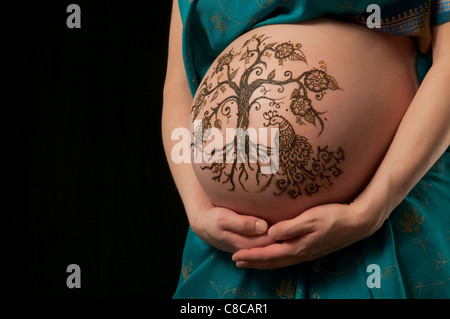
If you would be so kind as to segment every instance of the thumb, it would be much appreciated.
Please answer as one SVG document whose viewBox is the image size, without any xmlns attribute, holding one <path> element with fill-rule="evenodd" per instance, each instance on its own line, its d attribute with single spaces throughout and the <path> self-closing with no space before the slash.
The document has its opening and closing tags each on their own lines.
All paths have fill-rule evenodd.
<svg viewBox="0 0 450 319">
<path fill-rule="evenodd" d="M 225 230 L 244 235 L 260 235 L 266 233 L 268 229 L 268 225 L 266 221 L 262 219 L 252 216 L 242 215 L 236 213 L 232 214 L 227 214 L 225 218 L 221 218 L 220 223 L 221 227 Z"/>
</svg>

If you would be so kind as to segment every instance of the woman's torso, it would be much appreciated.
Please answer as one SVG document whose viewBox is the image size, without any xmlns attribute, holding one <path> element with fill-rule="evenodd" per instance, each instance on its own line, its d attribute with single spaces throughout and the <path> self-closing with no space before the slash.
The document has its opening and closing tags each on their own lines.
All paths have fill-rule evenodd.
<svg viewBox="0 0 450 319">
<path fill-rule="evenodd" d="M 194 144 L 192 156 L 202 148 L 204 159 L 208 159 L 212 154 L 226 163 L 194 163 L 193 167 L 201 184 L 214 204 L 230 208 L 240 213 L 262 217 L 270 223 L 292 218 L 310 207 L 329 202 L 349 202 L 365 186 L 381 161 L 417 88 L 415 47 L 409 38 L 393 37 L 353 24 L 326 19 L 318 19 L 298 24 L 270 25 L 254 29 L 242 35 L 225 48 L 212 65 L 199 85 L 191 111 L 190 127 L 194 137 L 210 128 L 215 128 L 223 134 L 223 142 L 219 148 L 220 137 L 213 145 L 210 140 Z M 266 140 L 242 139 L 248 150 L 239 156 L 232 151 L 238 147 L 232 136 L 226 134 L 226 128 L 241 128 L 245 131 L 278 128 L 278 171 L 274 174 L 262 174 L 261 151 L 267 151 L 274 156 L 275 145 Z M 194 129 L 194 119 L 199 121 L 200 129 Z"/>
</svg>

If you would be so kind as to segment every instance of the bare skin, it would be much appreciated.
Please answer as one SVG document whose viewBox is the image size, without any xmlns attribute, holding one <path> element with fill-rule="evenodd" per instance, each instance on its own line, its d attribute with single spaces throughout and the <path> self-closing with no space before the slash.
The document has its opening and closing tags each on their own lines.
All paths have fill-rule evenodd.
<svg viewBox="0 0 450 319">
<path fill-rule="evenodd" d="M 271 224 L 295 217 L 309 208 L 327 203 L 348 203 L 365 187 L 381 161 L 405 112 L 414 96 L 418 85 L 415 73 L 415 47 L 409 38 L 398 39 L 354 24 L 318 19 L 306 23 L 265 26 L 248 32 L 231 43 L 214 62 L 200 84 L 192 106 L 190 122 L 201 119 L 202 127 L 195 130 L 191 127 L 193 137 L 202 133 L 209 138 L 193 146 L 193 154 L 203 145 L 205 150 L 217 141 L 212 142 L 208 135 L 210 126 L 221 132 L 214 137 L 224 136 L 224 143 L 215 147 L 214 153 L 222 162 L 192 164 L 196 175 L 211 201 L 217 206 L 230 208 L 241 214 L 261 217 Z M 273 174 L 262 174 L 257 149 L 273 151 L 258 134 L 260 128 L 279 128 L 279 170 Z M 232 164 L 225 160 L 237 147 L 237 137 L 229 137 L 225 130 L 230 128 L 256 132 L 254 142 L 249 138 L 245 143 L 245 153 L 240 158 L 235 151 Z M 376 50 L 370 49 L 369 45 L 376 46 Z M 257 158 L 256 164 L 250 161 Z"/>
<path fill-rule="evenodd" d="M 264 219 L 253 216 L 241 215 L 230 209 L 214 205 L 202 188 L 190 164 L 174 164 L 169 160 L 170 167 L 185 207 L 189 221 L 193 229 L 203 240 L 220 249 L 234 253 L 233 259 L 239 267 L 271 269 L 288 266 L 321 257 L 369 236 L 377 230 L 388 216 L 445 150 L 449 143 L 450 93 L 445 87 L 450 79 L 450 69 L 449 44 L 444 39 L 450 37 L 450 24 L 448 23 L 433 28 L 433 66 L 409 106 L 387 152 L 367 186 L 350 204 L 326 204 L 311 208 L 296 217 L 276 223 L 270 227 Z M 193 102 L 185 75 L 181 50 L 181 21 L 175 0 L 173 12 L 169 45 L 169 60 L 165 85 L 162 127 L 164 144 L 168 156 L 174 143 L 170 138 L 171 131 L 178 127 L 187 127 Z"/>
</svg>

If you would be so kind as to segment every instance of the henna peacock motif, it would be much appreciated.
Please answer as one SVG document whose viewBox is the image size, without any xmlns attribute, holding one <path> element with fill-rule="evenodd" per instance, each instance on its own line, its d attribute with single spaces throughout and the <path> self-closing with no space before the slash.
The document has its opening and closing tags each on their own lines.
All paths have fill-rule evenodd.
<svg viewBox="0 0 450 319">
<path fill-rule="evenodd" d="M 324 149 L 318 148 L 318 156 L 312 159 L 313 149 L 306 137 L 297 135 L 292 126 L 283 116 L 278 115 L 276 110 L 265 112 L 263 115 L 268 122 L 263 125 L 268 126 L 278 126 L 279 130 L 279 160 L 281 171 L 277 174 L 276 183 L 279 193 L 274 194 L 279 195 L 285 192 L 293 199 L 300 195 L 305 195 L 310 196 L 315 193 L 322 187 L 326 187 L 332 184 L 331 176 L 338 176 L 342 174 L 342 170 L 336 166 L 340 161 L 344 160 L 344 153 L 340 147 L 336 152 L 328 152 L 327 147 Z"/>
</svg>

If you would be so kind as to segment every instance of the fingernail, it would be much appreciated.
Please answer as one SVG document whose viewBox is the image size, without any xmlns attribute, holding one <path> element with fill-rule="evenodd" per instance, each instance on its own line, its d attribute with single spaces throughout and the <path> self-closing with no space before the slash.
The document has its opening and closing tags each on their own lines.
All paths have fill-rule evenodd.
<svg viewBox="0 0 450 319">
<path fill-rule="evenodd" d="M 255 229 L 256 233 L 261 234 L 265 233 L 267 230 L 267 223 L 266 223 L 262 221 L 256 221 L 255 225 Z"/>
</svg>

